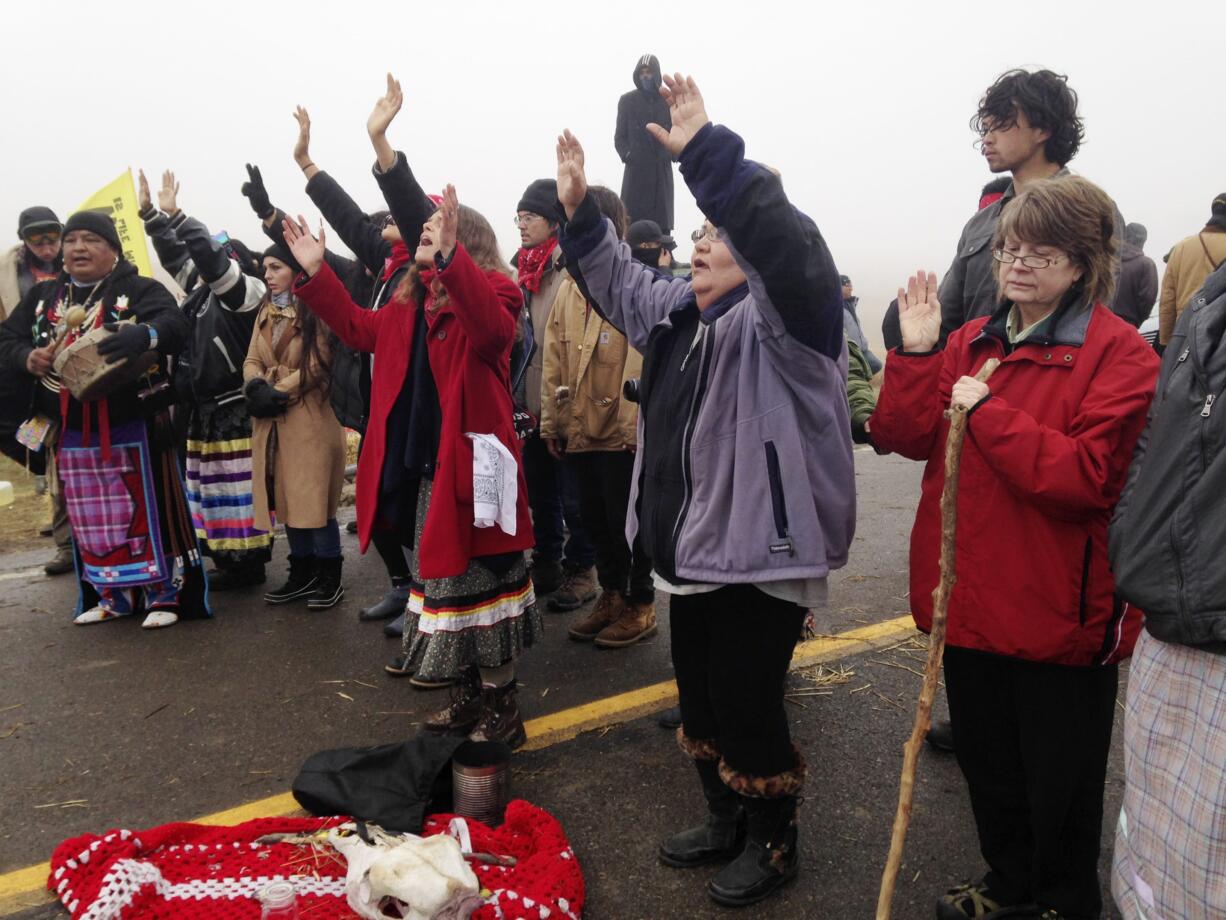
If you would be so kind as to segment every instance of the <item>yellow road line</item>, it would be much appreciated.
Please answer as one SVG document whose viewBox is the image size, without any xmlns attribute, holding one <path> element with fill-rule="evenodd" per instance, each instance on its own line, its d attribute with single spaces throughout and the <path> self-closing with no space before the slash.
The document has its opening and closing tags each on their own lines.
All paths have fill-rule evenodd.
<svg viewBox="0 0 1226 920">
<path fill-rule="evenodd" d="M 529 738 L 523 751 L 538 750 L 571 740 L 583 732 L 617 725 L 676 705 L 677 695 L 675 681 L 669 680 L 530 720 L 524 724 Z M 834 635 L 818 637 L 799 644 L 794 653 L 791 666 L 794 670 L 854 655 L 893 643 L 914 632 L 913 620 L 907 615 Z M 47 862 L 0 875 L 0 918 L 16 911 L 49 903 L 54 899 L 44 887 L 50 870 Z M 292 794 L 283 793 L 194 819 L 194 823 L 210 825 L 234 825 L 256 818 L 303 814 Z"/>
</svg>

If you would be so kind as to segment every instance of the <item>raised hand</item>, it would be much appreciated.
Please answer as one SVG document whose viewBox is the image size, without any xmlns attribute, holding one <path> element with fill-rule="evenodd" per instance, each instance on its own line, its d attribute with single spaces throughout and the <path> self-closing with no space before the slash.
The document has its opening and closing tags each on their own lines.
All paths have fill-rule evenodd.
<svg viewBox="0 0 1226 920">
<path fill-rule="evenodd" d="M 457 242 L 459 207 L 458 197 L 453 185 L 448 184 L 444 190 L 439 210 L 441 220 L 438 239 L 439 251 L 445 261 L 450 258 L 455 249 Z"/>
<path fill-rule="evenodd" d="M 941 307 L 937 296 L 938 282 L 936 273 L 921 271 L 910 277 L 906 289 L 898 288 L 899 319 L 904 350 L 911 352 L 924 352 L 933 350 L 939 341 L 941 325 Z"/>
<path fill-rule="evenodd" d="M 399 82 L 388 72 L 387 77 L 387 92 L 377 100 L 367 122 L 368 134 L 373 138 L 384 134 L 403 104 L 403 95 Z"/>
<path fill-rule="evenodd" d="M 142 169 L 138 171 L 138 204 L 140 212 L 145 212 L 152 208 L 152 198 L 149 183 Z"/>
<path fill-rule="evenodd" d="M 240 190 L 243 195 L 248 198 L 252 208 L 261 220 L 268 220 L 275 212 L 262 179 L 261 173 L 258 167 L 248 163 L 246 169 L 248 176 L 248 181 L 244 182 Z"/>
<path fill-rule="evenodd" d="M 283 233 L 285 241 L 297 262 L 309 276 L 314 276 L 323 263 L 325 250 L 325 235 L 323 225 L 321 220 L 318 239 L 313 238 L 304 217 L 300 214 L 297 222 L 287 217 L 283 222 Z"/>
<path fill-rule="evenodd" d="M 305 169 L 312 163 L 309 151 L 311 122 L 307 110 L 301 106 L 297 106 L 293 115 L 298 124 L 299 130 L 298 137 L 293 150 L 294 160 L 301 169 Z"/>
<path fill-rule="evenodd" d="M 180 187 L 172 171 L 166 170 L 163 174 L 161 187 L 158 192 L 158 205 L 161 210 L 170 216 L 178 212 L 177 197 Z"/>
<path fill-rule="evenodd" d="M 573 218 L 575 212 L 587 194 L 587 186 L 584 151 L 578 139 L 567 129 L 558 137 L 557 148 L 557 158 L 558 164 L 557 183 L 558 199 L 565 209 L 568 219 Z"/>
<path fill-rule="evenodd" d="M 677 73 L 673 76 L 663 75 L 664 86 L 659 90 L 669 106 L 672 126 L 667 132 L 662 126 L 652 123 L 646 126 L 649 133 L 663 146 L 667 149 L 674 160 L 678 159 L 683 149 L 710 120 L 706 112 L 703 98 L 693 78 Z"/>
</svg>

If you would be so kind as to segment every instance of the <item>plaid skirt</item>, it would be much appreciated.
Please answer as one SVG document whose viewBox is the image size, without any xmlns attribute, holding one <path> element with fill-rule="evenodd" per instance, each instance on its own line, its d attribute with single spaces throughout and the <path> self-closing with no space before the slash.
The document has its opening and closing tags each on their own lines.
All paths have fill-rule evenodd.
<svg viewBox="0 0 1226 920">
<path fill-rule="evenodd" d="M 1131 660 L 1125 724 L 1125 794 L 1116 834 L 1112 879 L 1112 894 L 1125 920 L 1185 920 L 1226 916 L 1226 656 L 1163 642 L 1143 632 Z"/>
</svg>

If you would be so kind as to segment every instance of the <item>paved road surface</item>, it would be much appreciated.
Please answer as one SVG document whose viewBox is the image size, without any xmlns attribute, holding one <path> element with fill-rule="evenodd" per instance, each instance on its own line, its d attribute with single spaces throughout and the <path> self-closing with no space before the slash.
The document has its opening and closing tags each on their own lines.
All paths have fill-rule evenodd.
<svg viewBox="0 0 1226 920">
<path fill-rule="evenodd" d="M 81 629 L 69 623 L 74 589 L 68 578 L 50 580 L 33 570 L 50 551 L 49 544 L 0 559 L 0 867 L 3 874 L 45 861 L 59 840 L 81 833 L 190 819 L 286 792 L 303 758 L 320 749 L 389 742 L 414 732 L 419 718 L 446 702 L 446 693 L 421 693 L 381 673 L 395 646 L 375 626 L 357 623 L 356 610 L 384 590 L 378 559 L 358 556 L 354 538 L 346 537 L 346 600 L 329 613 L 263 606 L 259 591 L 214 596 L 216 619 L 149 634 L 124 620 Z M 892 647 L 828 663 L 820 676 L 793 673 L 792 729 L 811 771 L 802 818 L 803 869 L 800 881 L 781 896 L 738 916 L 772 918 L 856 918 L 872 916 L 896 801 L 901 744 L 909 732 L 923 655 L 922 642 L 904 635 Z M 559 817 L 583 865 L 589 888 L 588 918 L 702 918 L 728 915 L 707 900 L 702 884 L 715 870 L 670 871 L 654 860 L 659 839 L 702 814 L 692 767 L 653 718 L 647 716 L 517 756 L 515 792 Z M 832 578 L 830 606 L 819 615 L 819 632 L 835 634 L 896 618 L 907 611 L 906 542 L 918 492 L 919 465 L 858 451 L 859 525 L 850 565 Z M 566 640 L 564 615 L 548 614 L 546 641 L 523 660 L 521 706 L 529 719 L 671 679 L 665 609 L 658 638 L 626 651 L 602 651 Z M 896 918 L 930 917 L 934 897 L 951 884 L 981 872 L 965 790 L 952 757 L 925 754 L 897 901 Z M 1122 777 L 1118 727 L 1109 778 L 1103 878 Z M 21 900 L 3 899 L 6 876 L 0 876 L 0 914 L 40 920 L 64 915 L 54 904 L 13 911 Z"/>
</svg>

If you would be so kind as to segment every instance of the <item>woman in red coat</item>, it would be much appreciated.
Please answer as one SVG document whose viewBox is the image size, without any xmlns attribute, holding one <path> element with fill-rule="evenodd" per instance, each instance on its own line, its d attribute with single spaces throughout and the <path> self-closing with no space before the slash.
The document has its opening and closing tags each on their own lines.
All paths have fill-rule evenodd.
<svg viewBox="0 0 1226 920">
<path fill-rule="evenodd" d="M 957 580 L 949 605 L 945 676 L 959 766 L 965 774 L 988 873 L 981 882 L 955 889 L 938 902 L 938 918 L 991 917 L 1015 907 L 1027 916 L 1093 918 L 1101 911 L 1098 864 L 1105 774 L 1116 695 L 1118 661 L 1129 654 L 1139 625 L 1139 614 L 1116 600 L 1106 552 L 1106 531 L 1154 390 L 1158 359 L 1133 328 L 1103 306 L 1111 300 L 1114 208 L 1106 194 L 1084 179 L 1069 176 L 1032 183 L 1004 211 L 992 243 L 1001 304 L 994 314 L 962 326 L 939 351 L 940 315 L 936 275 L 920 273 L 899 296 L 903 347 L 888 356 L 883 390 L 869 426 L 875 446 L 927 463 L 911 543 L 911 601 L 918 627 L 930 629 L 941 538 L 939 500 L 944 482 L 945 409 L 952 404 L 969 409 L 959 486 L 956 557 Z M 1002 360 L 987 384 L 973 378 L 988 358 Z"/>
<path fill-rule="evenodd" d="M 514 662 L 543 629 L 523 553 L 534 544 L 518 443 L 513 427 L 508 365 L 522 299 L 518 287 L 504 272 L 493 230 L 480 214 L 458 204 L 454 188 L 449 185 L 438 209 L 423 228 L 411 272 L 392 300 L 378 312 L 364 311 L 351 301 L 339 279 L 323 261 L 324 235 L 312 240 L 304 220 L 285 222 L 285 237 L 308 277 L 295 291 L 351 348 L 374 353 L 370 420 L 358 472 L 357 486 L 363 550 L 377 515 L 379 527 L 396 529 L 412 552 L 413 584 L 404 634 L 405 656 L 394 665 L 430 686 L 459 679 L 451 705 L 425 720 L 426 728 L 519 746 L 526 738 L 515 694 Z"/>
</svg>

